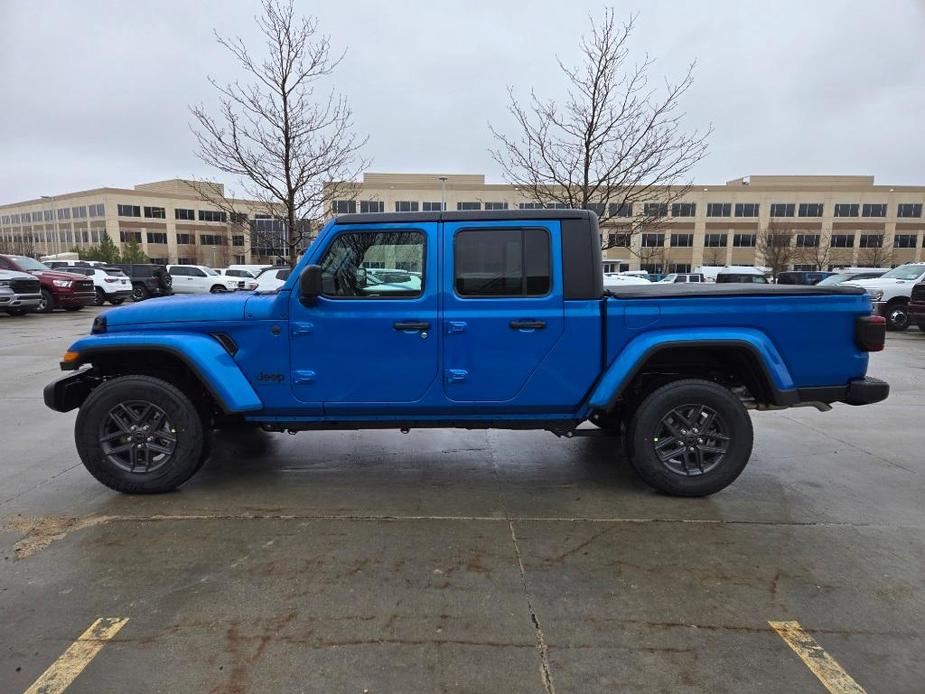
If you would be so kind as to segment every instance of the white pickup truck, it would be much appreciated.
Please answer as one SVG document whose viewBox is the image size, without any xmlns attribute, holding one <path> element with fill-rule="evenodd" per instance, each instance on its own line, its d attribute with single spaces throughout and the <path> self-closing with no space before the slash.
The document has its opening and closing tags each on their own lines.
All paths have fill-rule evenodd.
<svg viewBox="0 0 925 694">
<path fill-rule="evenodd" d="M 871 297 L 875 313 L 884 316 L 887 320 L 887 329 L 901 331 L 909 327 L 910 322 L 908 308 L 913 287 L 925 277 L 925 262 L 909 263 L 897 267 L 876 278 L 850 281 L 843 284 L 863 287 Z"/>
</svg>

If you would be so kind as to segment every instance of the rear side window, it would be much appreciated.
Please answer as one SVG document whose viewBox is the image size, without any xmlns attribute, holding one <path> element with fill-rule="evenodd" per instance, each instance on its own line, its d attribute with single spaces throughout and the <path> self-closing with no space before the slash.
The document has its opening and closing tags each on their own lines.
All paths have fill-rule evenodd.
<svg viewBox="0 0 925 694">
<path fill-rule="evenodd" d="M 476 230 L 463 230 L 457 233 L 454 240 L 454 284 L 457 295 L 467 297 L 499 297 L 542 296 L 549 293 L 551 285 L 550 243 L 548 232 L 543 229 L 480 229 Z"/>
</svg>

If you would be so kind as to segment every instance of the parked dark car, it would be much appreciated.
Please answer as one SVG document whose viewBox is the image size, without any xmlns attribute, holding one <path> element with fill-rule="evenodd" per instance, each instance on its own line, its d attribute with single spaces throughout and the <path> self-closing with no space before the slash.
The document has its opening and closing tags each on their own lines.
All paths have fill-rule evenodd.
<svg viewBox="0 0 925 694">
<path fill-rule="evenodd" d="M 42 298 L 36 311 L 42 313 L 48 313 L 57 308 L 62 308 L 68 311 L 76 311 L 94 303 L 96 296 L 93 281 L 81 275 L 53 270 L 44 264 L 30 257 L 14 255 L 0 255 L 0 269 L 5 269 L 28 273 L 38 278 L 40 282 Z"/>
<path fill-rule="evenodd" d="M 132 286 L 132 300 L 141 301 L 153 297 L 173 295 L 172 284 L 172 279 L 165 265 L 145 264 L 116 264 L 111 266 L 119 269 L 130 278 Z"/>
<path fill-rule="evenodd" d="M 921 281 L 912 288 L 908 309 L 909 322 L 916 324 L 921 331 L 925 331 L 925 281 Z"/>
<path fill-rule="evenodd" d="M 823 271 L 788 271 L 777 274 L 777 284 L 811 286 L 816 284 L 835 273 Z"/>
</svg>

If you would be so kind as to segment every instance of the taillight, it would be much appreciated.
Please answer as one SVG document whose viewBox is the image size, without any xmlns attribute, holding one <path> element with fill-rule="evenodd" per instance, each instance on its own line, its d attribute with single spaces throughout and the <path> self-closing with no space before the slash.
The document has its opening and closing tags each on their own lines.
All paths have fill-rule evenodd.
<svg viewBox="0 0 925 694">
<path fill-rule="evenodd" d="M 857 345 L 861 350 L 869 352 L 880 351 L 884 349 L 886 330 L 886 318 L 878 315 L 869 315 L 856 318 L 855 325 L 855 340 Z"/>
</svg>

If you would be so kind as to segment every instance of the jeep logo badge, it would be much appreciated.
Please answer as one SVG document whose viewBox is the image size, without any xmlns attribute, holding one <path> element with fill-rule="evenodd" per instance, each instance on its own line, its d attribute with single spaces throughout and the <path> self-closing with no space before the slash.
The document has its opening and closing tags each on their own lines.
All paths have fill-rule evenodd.
<svg viewBox="0 0 925 694">
<path fill-rule="evenodd" d="M 271 373 L 261 372 L 257 377 L 257 381 L 264 383 L 282 383 L 284 380 L 284 375 L 281 373 Z"/>
</svg>

